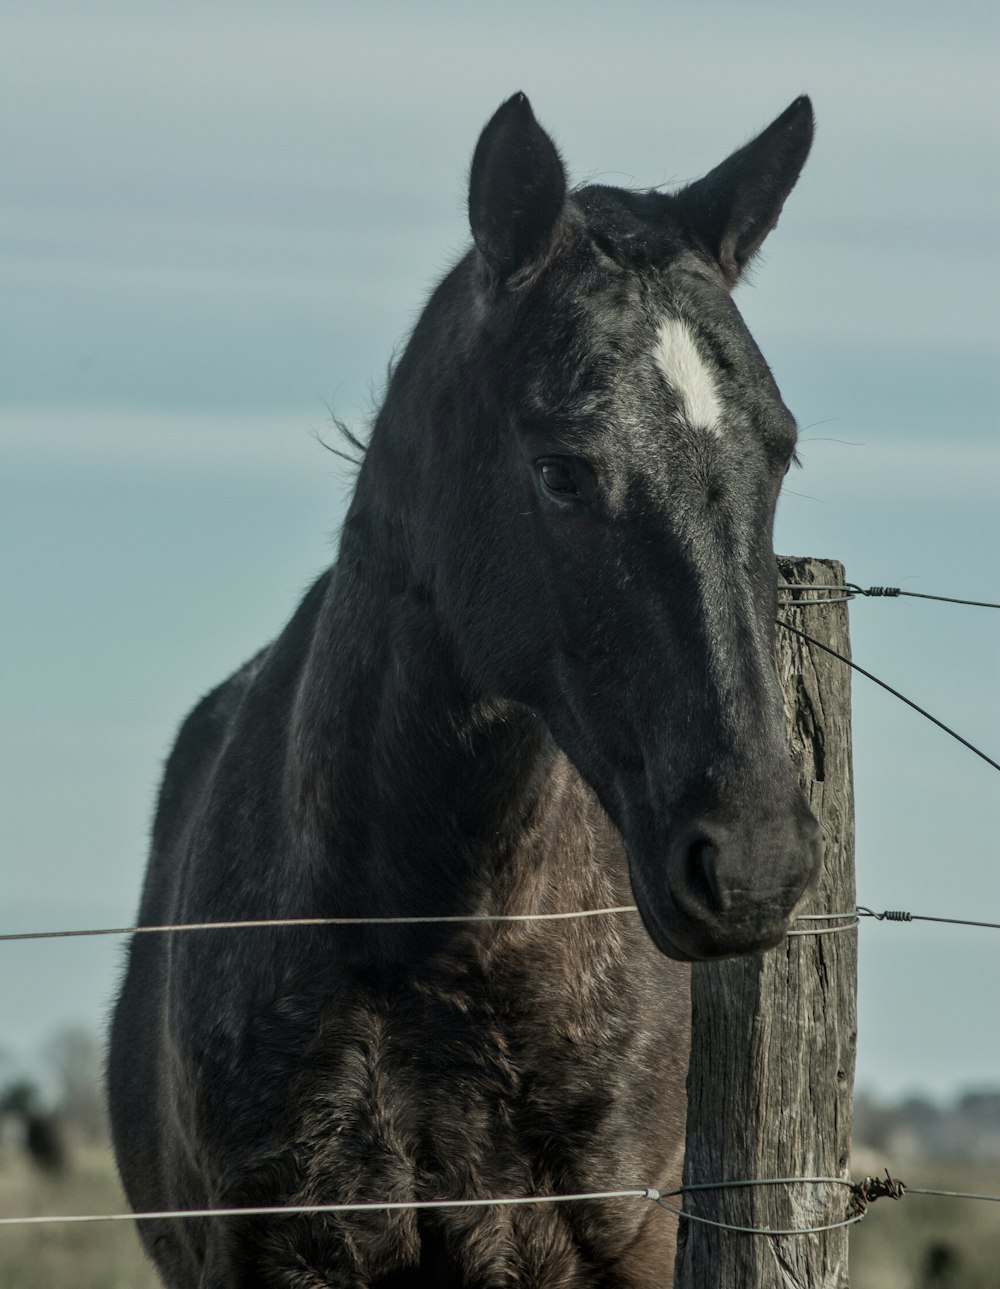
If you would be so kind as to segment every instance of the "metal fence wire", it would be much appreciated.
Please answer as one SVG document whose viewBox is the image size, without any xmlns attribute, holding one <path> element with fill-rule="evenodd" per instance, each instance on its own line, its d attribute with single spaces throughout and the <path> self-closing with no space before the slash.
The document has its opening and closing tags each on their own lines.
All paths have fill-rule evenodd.
<svg viewBox="0 0 1000 1289">
<path fill-rule="evenodd" d="M 877 1198 L 901 1199 L 908 1194 L 1000 1203 L 1000 1195 L 910 1187 L 886 1171 L 885 1176 L 853 1182 L 843 1177 L 796 1177 L 730 1180 L 689 1184 L 665 1193 L 651 1187 L 554 1195 L 415 1201 L 391 1201 L 239 1208 L 216 1208 L 99 1214 L 18 1216 L 0 1217 L 0 1226 L 33 1226 L 101 1222 L 337 1214 L 412 1209 L 445 1209 L 598 1202 L 623 1199 L 651 1201 L 677 1217 L 738 1233 L 770 1238 L 805 1236 L 855 1224 L 861 1220 Z M 667 1204 L 668 1199 L 684 1199 L 701 1191 L 807 1185 L 846 1188 L 849 1193 L 844 1215 L 822 1225 L 785 1229 L 737 1225 L 706 1218 L 688 1208 Z M 479 914 L 415 917 L 281 918 L 24 932 L 0 934 L 0 942 L 92 937 L 250 930 L 268 927 L 319 927 L 428 923 L 508 923 L 569 921 L 585 918 L 633 914 L 639 911 L 632 905 L 536 914 Z M 843 603 L 858 596 L 869 598 L 909 597 L 967 606 L 1000 609 L 1000 604 L 905 591 L 897 587 L 780 583 L 779 590 L 795 597 L 778 601 L 781 606 L 812 607 Z M 1000 923 L 888 910 L 879 913 L 860 904 L 852 911 L 804 915 L 796 922 L 830 924 L 791 928 L 788 936 L 812 936 L 854 931 L 864 918 L 893 923 L 929 922 L 1000 930 Z M 777 624 L 831 655 L 880 686 L 953 737 L 998 771 L 999 763 L 900 692 L 849 659 L 781 618 Z"/>
</svg>

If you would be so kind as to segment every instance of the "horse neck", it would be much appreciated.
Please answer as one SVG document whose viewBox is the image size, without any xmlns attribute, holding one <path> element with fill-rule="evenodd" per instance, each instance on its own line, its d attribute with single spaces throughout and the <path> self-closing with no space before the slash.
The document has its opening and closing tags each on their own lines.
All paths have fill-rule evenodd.
<svg viewBox="0 0 1000 1289">
<path fill-rule="evenodd" d="M 407 581 L 388 543 L 374 542 L 356 513 L 345 527 L 340 558 L 320 612 L 297 699 L 294 729 L 292 796 L 310 846 L 314 878 L 329 906 L 348 916 L 428 916 L 469 913 L 554 911 L 598 903 L 609 894 L 602 870 L 603 816 L 592 795 L 554 743 L 544 723 L 527 708 L 477 693 L 463 676 L 461 664 L 427 597 Z"/>
</svg>

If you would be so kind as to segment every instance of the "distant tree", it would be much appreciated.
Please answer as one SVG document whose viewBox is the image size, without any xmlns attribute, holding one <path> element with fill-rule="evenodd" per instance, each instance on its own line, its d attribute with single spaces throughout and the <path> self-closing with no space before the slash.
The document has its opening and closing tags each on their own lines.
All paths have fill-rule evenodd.
<svg viewBox="0 0 1000 1289">
<path fill-rule="evenodd" d="M 29 1115 L 25 1119 L 24 1147 L 33 1164 L 43 1172 L 56 1174 L 64 1171 L 67 1164 L 67 1149 L 60 1121 L 53 1114 L 42 1113 Z"/>
<path fill-rule="evenodd" d="M 28 1113 L 37 1112 L 41 1104 L 41 1097 L 37 1084 L 30 1080 L 21 1078 L 13 1081 L 0 1090 L 0 1114 L 7 1114 L 20 1118 Z"/>
<path fill-rule="evenodd" d="M 42 1099 L 36 1084 L 26 1079 L 18 1079 L 0 1091 L 0 1116 L 7 1116 L 20 1122 L 22 1131 L 22 1144 L 32 1163 L 42 1171 L 49 1173 L 63 1172 L 67 1162 L 66 1144 L 59 1117 L 43 1108 Z"/>
<path fill-rule="evenodd" d="M 918 1283 L 918 1289 L 961 1289 L 962 1266 L 960 1258 L 954 1247 L 945 1242 L 933 1242 L 927 1246 L 921 1273 L 922 1277 Z"/>
<path fill-rule="evenodd" d="M 98 1037 L 91 1030 L 81 1027 L 67 1027 L 54 1035 L 47 1045 L 46 1053 L 56 1087 L 56 1108 L 61 1118 L 86 1140 L 92 1142 L 105 1142 L 108 1135 L 102 1077 L 103 1051 Z"/>
</svg>

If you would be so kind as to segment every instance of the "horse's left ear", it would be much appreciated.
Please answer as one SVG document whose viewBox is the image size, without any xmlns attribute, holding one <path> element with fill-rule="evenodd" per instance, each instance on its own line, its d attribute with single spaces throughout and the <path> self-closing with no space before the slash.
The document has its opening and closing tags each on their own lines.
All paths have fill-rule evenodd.
<svg viewBox="0 0 1000 1289">
<path fill-rule="evenodd" d="M 555 145 L 536 120 L 527 97 L 519 92 L 500 106 L 480 136 L 472 161 L 468 204 L 471 229 L 478 250 L 494 272 L 504 281 L 542 260 L 553 244 L 566 198 L 566 175 Z"/>
<path fill-rule="evenodd" d="M 804 96 L 793 102 L 769 127 L 706 176 L 677 193 L 677 202 L 690 235 L 718 262 L 728 286 L 732 288 L 773 227 L 807 157 L 813 137 L 813 113 L 809 98 Z"/>
</svg>

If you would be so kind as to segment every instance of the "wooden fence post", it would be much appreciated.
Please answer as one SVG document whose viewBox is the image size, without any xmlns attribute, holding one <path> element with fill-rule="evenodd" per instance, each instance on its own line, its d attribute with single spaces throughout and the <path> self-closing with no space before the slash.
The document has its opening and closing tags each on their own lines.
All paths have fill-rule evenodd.
<svg viewBox="0 0 1000 1289">
<path fill-rule="evenodd" d="M 848 1177 L 856 1031 L 856 929 L 836 933 L 792 937 L 772 952 L 727 962 L 692 966 L 692 1045 L 689 1071 L 685 1182 L 817 1176 Z M 822 876 L 803 913 L 847 912 L 855 909 L 849 667 L 779 626 L 776 631 L 776 659 L 785 700 L 790 749 L 806 794 L 824 832 L 825 856 Z M 847 1289 L 848 1228 L 803 1236 L 769 1237 L 736 1233 L 681 1219 L 674 1286 L 685 1289 Z M 688 1193 L 683 1207 L 716 1221 L 777 1230 L 821 1226 L 848 1216 L 847 1188 L 823 1185 L 785 1185 Z M 800 608 L 781 605 L 779 616 L 849 657 L 847 604 Z M 779 581 L 794 584 L 844 585 L 843 567 L 834 561 L 780 558 Z"/>
</svg>

